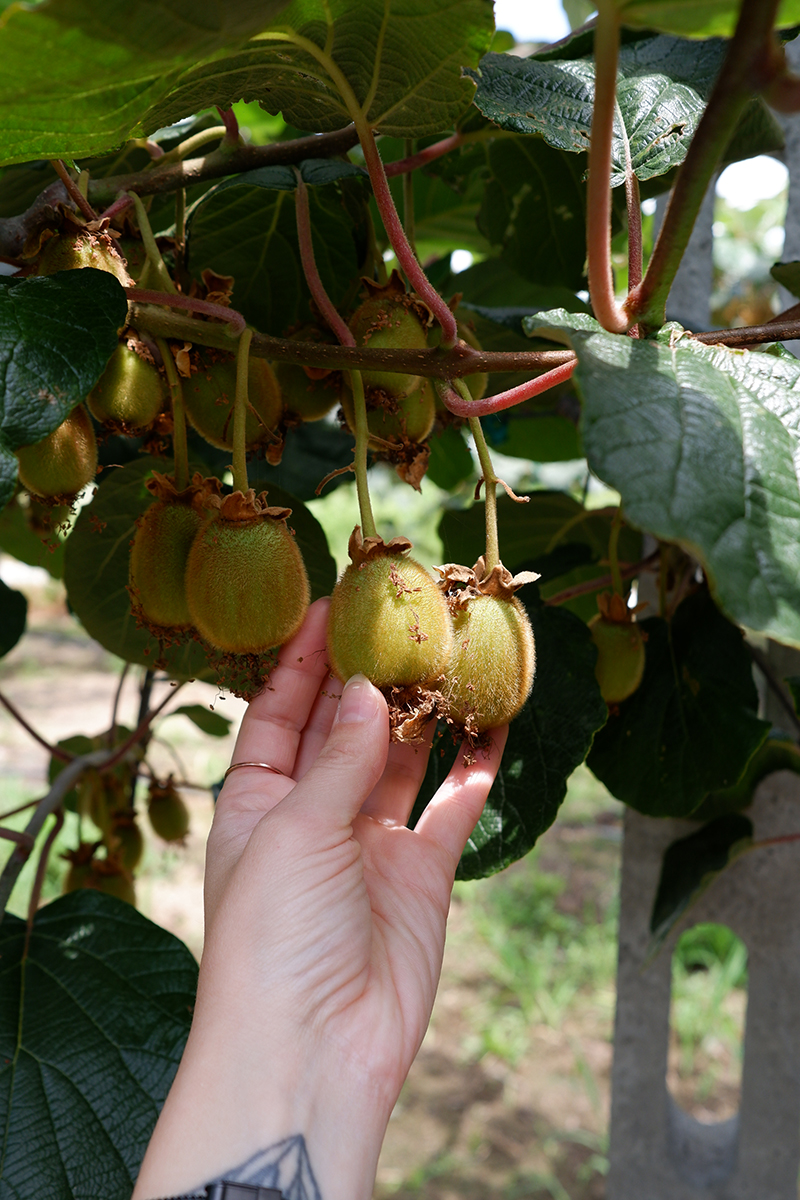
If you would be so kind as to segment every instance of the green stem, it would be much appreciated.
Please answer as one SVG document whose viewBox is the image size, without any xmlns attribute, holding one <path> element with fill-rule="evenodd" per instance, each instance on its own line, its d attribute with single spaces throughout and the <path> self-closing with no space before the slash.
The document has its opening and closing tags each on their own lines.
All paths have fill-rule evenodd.
<svg viewBox="0 0 800 1200">
<path fill-rule="evenodd" d="M 188 486 L 189 479 L 187 434 L 185 408 L 180 377 L 177 370 L 175 361 L 168 344 L 163 338 L 156 339 L 163 360 L 170 393 L 173 421 L 173 447 L 175 487 L 179 492 Z"/>
<path fill-rule="evenodd" d="M 184 188 L 179 188 L 175 194 L 175 248 L 176 274 L 179 279 L 184 267 L 185 243 L 185 224 L 186 192 Z"/>
<path fill-rule="evenodd" d="M 772 50 L 772 32 L 779 0 L 744 0 L 735 32 L 724 63 L 684 161 L 680 167 L 647 271 L 641 285 L 630 294 L 625 306 L 633 320 L 638 320 L 648 328 L 658 328 L 664 323 L 667 298 L 687 246 L 704 197 L 717 169 L 720 157 L 732 137 L 735 127 L 754 92 L 764 87 L 774 70 L 775 59 Z"/>
<path fill-rule="evenodd" d="M 172 294 L 177 294 L 177 290 L 168 272 L 154 238 L 147 214 L 141 199 L 135 192 L 129 193 L 136 212 L 137 222 L 145 248 L 148 260 L 159 281 L 163 290 Z"/>
<path fill-rule="evenodd" d="M 595 97 L 591 130 L 587 194 L 587 259 L 590 297 L 595 316 L 606 330 L 616 333 L 625 333 L 630 323 L 625 313 L 616 303 L 611 258 L 611 194 L 610 185 L 616 94 L 617 65 L 620 33 L 620 17 L 615 0 L 600 0 L 595 35 Z"/>
<path fill-rule="evenodd" d="M 484 482 L 485 506 L 485 574 L 488 575 L 494 567 L 500 564 L 499 542 L 497 520 L 497 498 L 496 489 L 498 481 L 479 418 L 471 416 L 468 423 L 475 443 Z M 462 393 L 467 392 L 466 386 L 458 379 L 453 385 Z"/>
<path fill-rule="evenodd" d="M 618 556 L 618 542 L 623 521 L 621 504 L 616 510 L 612 523 L 609 538 L 609 548 L 608 552 L 613 591 L 623 597 L 623 585 Z"/>
<path fill-rule="evenodd" d="M 249 404 L 248 393 L 248 375 L 250 343 L 252 339 L 252 330 L 247 327 L 240 337 L 237 354 L 236 390 L 234 411 L 232 464 L 233 486 L 234 490 L 246 494 L 248 486 L 246 455 L 246 421 Z"/>
<path fill-rule="evenodd" d="M 369 434 L 365 395 L 361 372 L 353 369 L 350 374 L 354 405 L 355 439 L 354 469 L 362 532 L 364 537 L 374 537 L 378 535 L 370 499 L 367 475 L 367 454 Z"/>
<path fill-rule="evenodd" d="M 406 237 L 413 253 L 417 257 L 415 241 L 415 228 L 413 172 L 406 172 L 403 176 L 402 182 L 403 194 L 403 221 Z M 407 138 L 404 143 L 405 158 L 412 156 L 414 151 L 414 140 Z"/>
<path fill-rule="evenodd" d="M 219 141 L 225 139 L 228 131 L 226 125 L 209 127 L 186 139 L 158 160 L 158 164 L 162 165 L 186 158 L 195 151 L 213 141 Z"/>
</svg>

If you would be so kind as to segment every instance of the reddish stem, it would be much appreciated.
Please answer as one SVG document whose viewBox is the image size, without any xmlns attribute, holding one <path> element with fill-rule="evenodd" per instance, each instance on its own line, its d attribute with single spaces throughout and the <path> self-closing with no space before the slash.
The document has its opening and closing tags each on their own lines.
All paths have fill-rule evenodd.
<svg viewBox="0 0 800 1200">
<path fill-rule="evenodd" d="M 238 120 L 232 108 L 224 110 L 218 106 L 216 106 L 218 112 L 226 131 L 223 143 L 234 147 L 238 145 L 240 141 L 240 132 Z"/>
<path fill-rule="evenodd" d="M 324 287 L 316 265 L 311 227 L 308 190 L 299 172 L 295 167 L 294 171 L 297 181 L 297 187 L 295 195 L 298 238 L 301 260 L 305 278 L 315 304 L 329 326 L 341 344 L 355 347 L 355 338 L 346 323 L 333 304 Z"/>
<path fill-rule="evenodd" d="M 183 685 L 181 682 L 175 686 L 155 708 L 148 712 L 130 736 L 118 746 L 114 751 L 97 769 L 102 773 L 111 769 L 119 763 L 128 751 L 143 738 L 153 720 L 162 711 Z"/>
<path fill-rule="evenodd" d="M 461 145 L 465 140 L 465 134 L 458 132 L 420 151 L 403 159 L 386 164 L 384 168 L 386 176 L 390 178 L 415 170 L 435 160 Z"/>
<path fill-rule="evenodd" d="M 198 299 L 181 295 L 134 287 L 126 288 L 127 298 L 134 302 L 181 308 L 215 317 L 228 324 L 232 336 L 239 336 L 246 327 L 246 321 L 242 314 L 227 307 Z"/>
<path fill-rule="evenodd" d="M 630 166 L 628 147 L 626 141 L 626 154 L 627 162 L 625 186 L 628 224 L 628 284 L 629 290 L 639 286 L 642 278 L 643 266 L 643 247 L 641 205 L 639 183 Z"/>
<path fill-rule="evenodd" d="M 100 214 L 100 219 L 107 219 L 110 221 L 131 206 L 133 202 L 129 194 L 121 195 L 106 209 Z"/>
<path fill-rule="evenodd" d="M 375 198 L 387 235 L 401 267 L 417 295 L 428 305 L 442 329 L 441 347 L 445 349 L 454 346 L 457 340 L 457 326 L 455 317 L 444 300 L 430 283 L 410 246 L 395 206 L 381 158 L 373 134 L 370 130 L 360 139 Z"/>
<path fill-rule="evenodd" d="M 600 4 L 595 34 L 595 99 L 592 119 L 587 194 L 587 254 L 590 297 L 595 316 L 605 329 L 614 333 L 625 333 L 631 323 L 615 301 L 611 255 L 611 197 L 610 182 L 616 97 L 616 85 L 620 21 L 616 7 L 606 0 Z"/>
<path fill-rule="evenodd" d="M 70 196 L 82 214 L 90 220 L 97 220 L 98 215 L 89 202 L 83 195 L 63 162 L 58 159 L 52 159 L 51 164 L 61 180 Z"/>
<path fill-rule="evenodd" d="M 32 727 L 10 700 L 0 691 L 0 702 L 6 709 L 36 742 L 40 744 L 50 755 L 63 762 L 67 763 L 72 761 L 74 756 L 61 748 L 52 745 Z"/>
<path fill-rule="evenodd" d="M 436 390 L 445 406 L 457 416 L 468 418 L 480 417 L 501 411 L 547 391 L 570 378 L 577 365 L 577 357 L 570 361 L 528 381 L 517 387 L 481 400 L 464 400 L 448 381 L 436 381 Z"/>
<path fill-rule="evenodd" d="M 559 605 L 586 594 L 613 586 L 614 581 L 611 574 L 607 574 L 571 587 L 555 594 L 544 601 L 548 605 Z M 632 578 L 655 563 L 659 557 L 660 551 L 656 550 L 648 557 L 628 566 L 620 567 L 619 573 L 621 579 L 626 580 Z"/>
</svg>

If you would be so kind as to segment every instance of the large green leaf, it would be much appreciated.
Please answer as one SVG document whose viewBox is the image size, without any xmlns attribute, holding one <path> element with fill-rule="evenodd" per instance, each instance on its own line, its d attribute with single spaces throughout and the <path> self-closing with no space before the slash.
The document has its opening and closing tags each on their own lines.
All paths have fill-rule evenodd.
<svg viewBox="0 0 800 1200">
<path fill-rule="evenodd" d="M 301 129 L 324 131 L 343 127 L 353 118 L 332 78 L 332 71 L 343 75 L 356 103 L 373 127 L 395 137 L 415 137 L 438 133 L 452 125 L 469 104 L 475 88 L 461 68 L 476 66 L 492 41 L 493 25 L 491 6 L 483 0 L 387 0 L 294 0 L 269 29 L 237 56 L 229 58 L 211 82 L 201 68 L 184 75 L 170 105 L 159 109 L 160 125 L 198 107 L 235 95 L 247 100 L 258 100 L 269 113 L 283 112 L 284 120 Z"/>
<path fill-rule="evenodd" d="M 652 959 L 658 951 L 679 919 L 700 897 L 727 866 L 752 846 L 753 825 L 749 819 L 738 814 L 731 814 L 717 818 L 693 833 L 672 843 L 665 852 L 650 921 L 651 938 L 648 946 L 647 959 Z"/>
<path fill-rule="evenodd" d="M 0 139 L 3 145 L 2 162 L 101 153 L 140 133 L 150 134 L 164 123 L 156 115 L 176 89 L 183 73 L 196 67 L 214 79 L 226 70 L 224 53 L 241 47 L 285 7 L 285 0 L 198 0 L 189 7 L 180 0 L 104 0 L 101 14 L 92 0 L 54 0 L 31 11 L 22 5 L 11 6 L 0 23 L 0 57 L 4 64 L 0 85 Z M 190 106 L 178 115 L 187 117 L 194 109 Z"/>
<path fill-rule="evenodd" d="M 752 801 L 756 787 L 768 775 L 779 771 L 788 770 L 800 775 L 800 746 L 784 734 L 777 735 L 774 730 L 761 745 L 750 760 L 740 780 L 732 787 L 709 793 L 692 815 L 693 819 L 708 821 L 720 816 L 739 811 L 749 806 Z"/>
<path fill-rule="evenodd" d="M 621 14 L 623 23 L 628 26 L 652 29 L 683 36 L 705 38 L 714 36 L 729 37 L 733 35 L 741 6 L 741 0 L 617 0 L 617 7 Z M 789 27 L 800 23 L 800 0 L 783 0 L 779 7 L 777 24 L 781 27 Z"/>
<path fill-rule="evenodd" d="M 570 613 L 541 604 L 532 585 L 518 594 L 525 604 L 536 637 L 537 663 L 533 692 L 519 716 L 512 722 L 500 769 L 482 814 L 464 850 L 457 873 L 460 879 L 475 879 L 491 875 L 527 853 L 554 820 L 565 795 L 568 777 L 584 758 L 594 734 L 606 719 L 606 707 L 601 698 L 594 672 L 596 652 L 585 625 Z M 445 777 L 458 752 L 446 736 L 435 742 L 412 820 L 412 825 Z"/>
<path fill-rule="evenodd" d="M 280 335 L 299 320 L 311 320 L 310 297 L 301 264 L 297 236 L 294 194 L 297 179 L 288 167 L 258 169 L 230 179 L 209 190 L 196 205 L 187 222 L 188 263 L 197 278 L 205 267 L 235 278 L 233 303 L 261 332 Z M 326 290 L 335 304 L 339 304 L 357 280 L 363 252 L 356 242 L 353 216 L 364 218 L 362 204 L 351 195 L 349 207 L 336 181 L 360 173 L 354 165 L 322 162 L 303 163 L 303 175 L 313 185 L 308 196 L 316 263 Z"/>
<path fill-rule="evenodd" d="M 115 276 L 92 268 L 18 280 L 0 278 L 0 508 L 4 507 L 14 493 L 18 469 L 13 451 L 41 440 L 58 427 L 94 386 L 117 344 L 118 332 L 128 315 L 125 293 Z"/>
<path fill-rule="evenodd" d="M 639 689 L 612 712 L 604 729 L 596 737 L 586 763 L 615 797 L 648 816 L 687 816 L 697 808 L 708 793 L 735 786 L 769 732 L 770 723 L 757 718 L 758 699 L 752 676 L 751 660 L 739 630 L 724 618 L 704 589 L 682 602 L 669 624 L 657 616 L 640 623 L 647 636 L 645 673 Z"/>
<path fill-rule="evenodd" d="M 0 1193 L 5 1197 L 35 1197 L 39 1200 L 128 1200 L 152 1129 L 173 1079 L 188 1034 L 197 976 L 197 965 L 185 945 L 123 902 L 88 889 L 63 897 L 37 913 L 26 954 L 26 923 L 7 913 L 0 928 L 0 1122 L 4 1130 L 3 1158 L 0 1167 Z"/>
<path fill-rule="evenodd" d="M 478 217 L 478 226 L 489 242 L 502 248 L 502 259 L 516 272 L 532 283 L 581 290 L 585 281 L 585 215 L 586 189 L 583 181 L 587 157 L 551 148 L 540 138 L 520 136 L 497 140 L 487 149 L 491 175 L 485 185 L 482 205 Z"/>
<path fill-rule="evenodd" d="M 605 332 L 588 316 L 553 313 L 524 322 L 531 333 L 547 325 L 579 355 L 574 379 L 583 400 L 582 439 L 591 470 L 621 494 L 626 516 L 639 528 L 680 544 L 701 561 L 718 602 L 735 621 L 787 643 L 800 644 L 800 361 L 701 344 L 670 325 L 656 339 L 638 340 Z"/>
<path fill-rule="evenodd" d="M 683 161 L 726 51 L 722 40 L 697 41 L 659 36 L 628 43 L 620 47 L 612 163 L 611 186 L 624 183 L 628 152 L 635 175 L 642 180 L 659 176 Z M 579 153 L 587 150 L 594 102 L 594 60 L 590 57 L 555 62 L 489 53 L 482 59 L 475 103 L 482 113 L 502 128 L 520 134 L 539 134 L 554 148 Z"/>
<path fill-rule="evenodd" d="M 17 643 L 24 633 L 26 626 L 28 602 L 25 596 L 21 592 L 8 586 L 0 579 L 0 657 L 9 652 Z"/>
<path fill-rule="evenodd" d="M 163 461 L 143 458 L 115 470 L 100 487 L 92 504 L 82 510 L 66 546 L 64 578 L 70 605 L 88 633 L 104 647 L 126 661 L 152 666 L 158 654 L 155 640 L 135 624 L 127 591 L 129 550 L 137 518 L 154 499 L 144 484 L 152 469 L 163 470 Z M 297 542 L 307 566 L 313 598 L 330 593 L 337 574 L 321 527 L 306 507 L 276 487 L 270 489 L 270 502 L 292 508 L 291 526 L 295 529 Z M 164 651 L 167 672 L 178 678 L 212 678 L 204 650 L 195 642 Z"/>
</svg>

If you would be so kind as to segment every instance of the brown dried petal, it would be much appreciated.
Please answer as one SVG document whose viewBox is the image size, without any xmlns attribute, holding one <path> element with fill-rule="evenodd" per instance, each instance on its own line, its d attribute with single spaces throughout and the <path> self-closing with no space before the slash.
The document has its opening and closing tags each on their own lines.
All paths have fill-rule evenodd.
<svg viewBox="0 0 800 1200">
<path fill-rule="evenodd" d="M 206 501 L 206 507 L 217 509 L 222 519 L 234 523 L 244 523 L 266 517 L 276 520 L 286 520 L 291 514 L 292 509 L 281 506 L 269 506 L 267 502 L 267 492 L 262 492 L 257 496 L 254 489 L 249 488 L 247 492 L 235 491 L 226 496 L 210 495 Z"/>
<path fill-rule="evenodd" d="M 394 537 L 387 543 L 379 536 L 363 537 L 361 528 L 358 524 L 352 532 L 348 544 L 348 552 L 353 564 L 358 565 L 374 558 L 385 556 L 389 557 L 398 556 L 410 550 L 413 545 L 409 539 L 401 535 Z"/>
<path fill-rule="evenodd" d="M 195 473 L 189 485 L 180 491 L 176 489 L 174 477 L 161 474 L 153 470 L 145 485 L 156 499 L 170 503 L 183 503 L 203 507 L 207 505 L 207 501 L 210 496 L 219 495 L 221 487 L 220 481 L 215 477 L 203 477 L 199 472 Z"/>
</svg>

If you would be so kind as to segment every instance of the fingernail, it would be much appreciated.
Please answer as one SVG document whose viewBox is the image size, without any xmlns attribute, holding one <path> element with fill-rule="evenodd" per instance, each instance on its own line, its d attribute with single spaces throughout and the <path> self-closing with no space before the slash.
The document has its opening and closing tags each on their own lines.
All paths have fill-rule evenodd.
<svg viewBox="0 0 800 1200">
<path fill-rule="evenodd" d="M 373 718 L 376 711 L 376 700 L 375 689 L 363 674 L 356 674 L 347 681 L 341 697 L 338 713 L 338 722 L 344 723 L 362 722 Z"/>
</svg>

